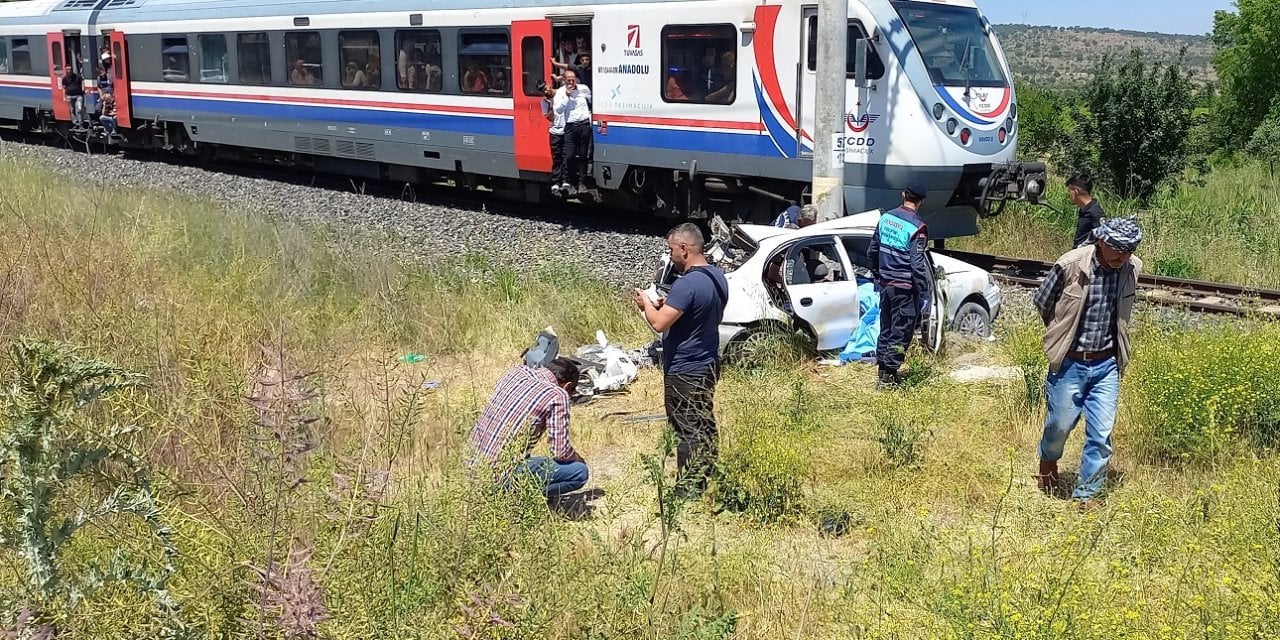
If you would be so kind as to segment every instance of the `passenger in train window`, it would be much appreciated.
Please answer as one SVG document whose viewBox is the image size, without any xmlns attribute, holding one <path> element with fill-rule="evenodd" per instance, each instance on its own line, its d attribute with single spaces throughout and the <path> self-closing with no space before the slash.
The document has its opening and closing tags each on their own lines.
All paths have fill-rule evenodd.
<svg viewBox="0 0 1280 640">
<path fill-rule="evenodd" d="M 99 60 L 101 68 L 105 70 L 110 70 L 112 62 L 111 55 L 108 48 L 104 46 L 100 48 L 100 55 Z"/>
<path fill-rule="evenodd" d="M 463 79 L 463 91 L 467 93 L 483 93 L 489 90 L 491 83 L 488 74 L 473 60 L 469 60 L 467 64 Z"/>
<path fill-rule="evenodd" d="M 304 59 L 297 59 L 290 76 L 290 83 L 296 85 L 311 85 L 315 84 L 315 78 L 307 67 Z"/>
<path fill-rule="evenodd" d="M 591 92 L 589 87 L 578 83 L 576 74 L 570 69 L 564 75 L 565 85 L 557 90 L 554 102 L 554 108 L 558 114 L 563 114 L 565 125 L 564 155 L 567 174 L 561 184 L 561 189 L 566 195 L 585 190 L 586 167 L 590 160 L 592 129 L 592 119 L 590 106 Z"/>
<path fill-rule="evenodd" d="M 492 82 L 488 92 L 493 93 L 504 94 L 508 92 L 510 88 L 510 84 L 507 72 L 503 66 L 500 66 L 492 69 Z M 508 61 L 504 60 L 504 64 L 509 65 Z"/>
<path fill-rule="evenodd" d="M 356 61 L 348 62 L 343 82 L 344 86 L 349 87 L 361 88 L 369 86 L 367 75 Z"/>
<path fill-rule="evenodd" d="M 727 104 L 733 103 L 736 95 L 736 56 L 734 52 L 724 52 L 720 58 L 720 66 L 710 71 L 708 75 L 708 92 L 705 98 L 706 102 L 711 102 Z"/>
<path fill-rule="evenodd" d="M 584 33 L 578 33 L 575 38 L 575 60 L 579 56 L 590 53 L 590 40 L 588 35 Z M 585 82 L 585 78 L 579 77 L 579 82 Z"/>
<path fill-rule="evenodd" d="M 398 83 L 401 88 L 413 88 L 410 78 L 410 68 L 413 51 L 412 41 L 406 38 L 401 43 L 401 47 L 397 55 L 397 65 Z"/>
<path fill-rule="evenodd" d="M 666 100 L 675 102 L 682 101 L 689 101 L 688 93 L 686 89 L 688 85 L 688 72 L 677 67 L 671 67 L 664 90 L 664 96 Z"/>
</svg>

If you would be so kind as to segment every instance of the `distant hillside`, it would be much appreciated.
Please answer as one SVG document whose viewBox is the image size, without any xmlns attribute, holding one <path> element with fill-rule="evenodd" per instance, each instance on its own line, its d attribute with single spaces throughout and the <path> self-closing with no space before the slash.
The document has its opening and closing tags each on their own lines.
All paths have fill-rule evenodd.
<svg viewBox="0 0 1280 640">
<path fill-rule="evenodd" d="M 1074 27 L 1068 28 L 1022 25 L 996 25 L 995 28 L 1004 47 L 1017 80 L 1050 85 L 1067 85 L 1088 78 L 1095 64 L 1107 53 L 1122 55 L 1135 48 L 1144 52 L 1148 60 L 1167 64 L 1176 61 L 1181 48 L 1187 47 L 1185 65 L 1193 72 L 1193 81 L 1200 83 L 1217 79 L 1210 62 L 1214 50 L 1206 37 Z"/>
</svg>

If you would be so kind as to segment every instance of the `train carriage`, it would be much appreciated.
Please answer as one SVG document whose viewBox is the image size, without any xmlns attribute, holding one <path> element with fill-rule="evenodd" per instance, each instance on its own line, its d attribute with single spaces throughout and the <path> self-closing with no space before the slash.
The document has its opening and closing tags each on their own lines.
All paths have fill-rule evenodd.
<svg viewBox="0 0 1280 640">
<path fill-rule="evenodd" d="M 550 199 L 551 151 L 536 81 L 551 78 L 567 52 L 590 54 L 594 144 L 590 167 L 591 195 L 611 204 L 673 217 L 718 214 L 758 220 L 807 197 L 814 145 L 817 6 L 802 0 L 560 0 L 550 3 L 491 0 L 384 1 L 308 0 L 283 4 L 230 0 L 32 0 L 0 4 L 0 118 L 28 130 L 68 135 L 70 114 L 60 80 L 65 64 L 78 65 L 94 110 L 101 48 L 108 52 L 123 146 L 300 165 L 349 176 L 415 182 L 446 180 L 535 200 Z M 929 188 L 928 217 L 935 236 L 975 234 L 985 179 L 1015 158 L 1018 110 L 1008 66 L 989 23 L 968 0 L 850 0 L 843 148 L 846 176 L 845 201 L 849 213 L 895 205 L 908 175 L 921 175 Z"/>
</svg>

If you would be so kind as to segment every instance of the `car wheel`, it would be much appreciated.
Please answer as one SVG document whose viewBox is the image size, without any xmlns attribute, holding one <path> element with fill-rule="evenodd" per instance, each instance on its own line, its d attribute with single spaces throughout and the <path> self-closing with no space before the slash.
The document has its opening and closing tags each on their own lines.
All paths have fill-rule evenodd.
<svg viewBox="0 0 1280 640">
<path fill-rule="evenodd" d="M 992 331 L 990 314 L 981 304 L 974 302 L 965 302 L 957 311 L 954 322 L 955 329 L 961 334 L 983 338 L 991 337 Z"/>
</svg>

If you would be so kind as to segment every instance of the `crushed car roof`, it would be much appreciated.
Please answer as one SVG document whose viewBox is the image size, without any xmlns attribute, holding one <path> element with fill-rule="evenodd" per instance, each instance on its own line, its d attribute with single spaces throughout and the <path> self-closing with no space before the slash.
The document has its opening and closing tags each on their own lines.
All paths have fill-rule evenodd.
<svg viewBox="0 0 1280 640">
<path fill-rule="evenodd" d="M 757 243 L 765 239 L 788 235 L 819 235 L 823 232 L 835 232 L 856 229 L 873 229 L 878 222 L 882 212 L 878 209 L 831 220 L 809 226 L 802 229 L 789 229 L 767 225 L 743 224 L 734 225 L 739 231 Z"/>
</svg>

